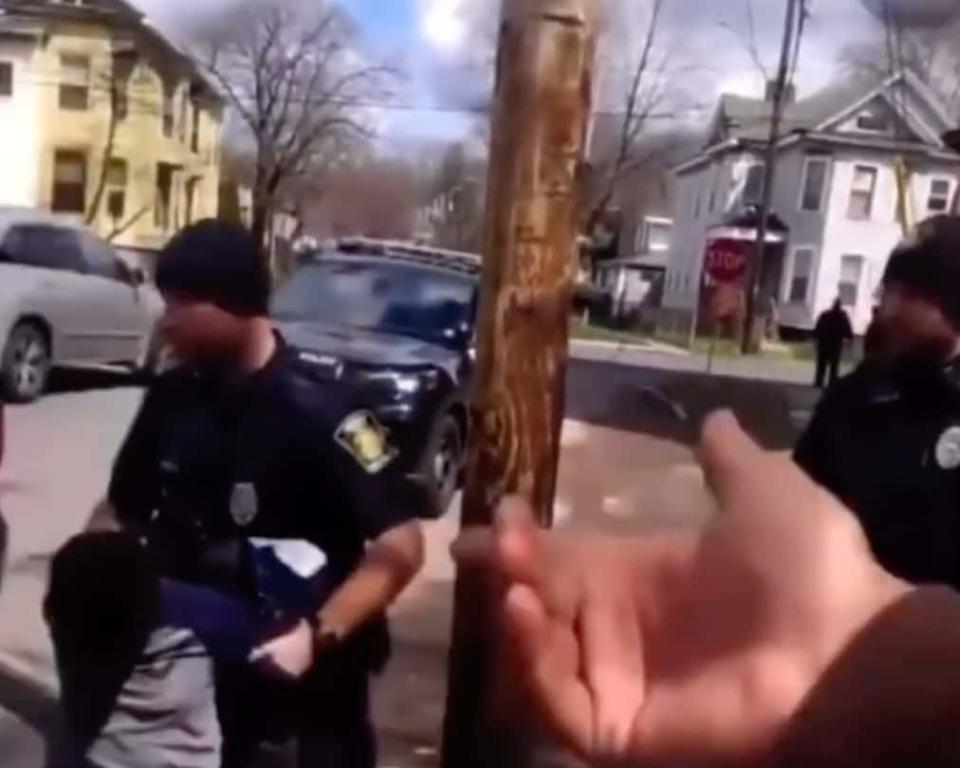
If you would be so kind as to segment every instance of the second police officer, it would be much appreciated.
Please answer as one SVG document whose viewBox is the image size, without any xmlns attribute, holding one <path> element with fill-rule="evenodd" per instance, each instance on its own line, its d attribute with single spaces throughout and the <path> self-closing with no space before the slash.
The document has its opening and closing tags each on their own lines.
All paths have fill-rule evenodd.
<svg viewBox="0 0 960 768">
<path fill-rule="evenodd" d="M 207 220 L 178 234 L 158 258 L 157 283 L 167 305 L 163 330 L 182 366 L 158 379 L 149 390 L 117 458 L 107 499 L 96 515 L 142 534 L 168 577 L 205 584 L 242 596 L 257 597 L 249 542 L 305 542 L 312 550 L 312 569 L 324 565 L 316 587 L 317 609 L 263 651 L 276 667 L 305 672 L 297 682 L 267 683 L 250 667 L 221 670 L 217 683 L 224 745 L 224 768 L 242 768 L 254 760 L 267 723 L 281 709 L 285 724 L 297 737 L 300 766 L 374 768 L 375 744 L 369 711 L 369 676 L 385 662 L 388 651 L 385 611 L 423 566 L 423 538 L 418 521 L 425 498 L 415 483 L 394 469 L 395 450 L 373 414 L 355 405 L 337 381 L 326 379 L 273 331 L 268 315 L 270 276 L 254 239 L 239 227 Z"/>
<path fill-rule="evenodd" d="M 852 374 L 826 393 L 796 451 L 796 461 L 819 483 L 843 501 L 859 517 L 879 562 L 896 575 L 913 583 L 943 583 L 960 589 L 960 218 L 940 215 L 919 225 L 916 235 L 895 250 L 883 277 L 881 302 L 869 338 L 868 359 Z"/>
</svg>

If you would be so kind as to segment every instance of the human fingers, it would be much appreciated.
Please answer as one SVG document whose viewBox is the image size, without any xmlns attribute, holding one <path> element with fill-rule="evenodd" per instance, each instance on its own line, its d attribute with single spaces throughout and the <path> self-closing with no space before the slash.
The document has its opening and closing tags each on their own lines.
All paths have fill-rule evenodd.
<svg viewBox="0 0 960 768">
<path fill-rule="evenodd" d="M 572 626 L 562 624 L 551 618 L 536 592 L 524 585 L 515 585 L 508 592 L 505 599 L 505 612 L 515 660 L 518 665 L 521 678 L 542 718 L 560 739 L 582 755 L 590 754 L 594 744 L 594 711 L 589 689 L 579 677 L 580 651 Z"/>
<path fill-rule="evenodd" d="M 631 584 L 622 582 L 626 573 L 601 567 L 588 578 L 579 615 L 580 636 L 583 647 L 583 668 L 594 703 L 594 740 L 592 751 L 595 755 L 612 757 L 623 754 L 629 747 L 635 722 L 644 703 L 645 693 L 645 672 L 643 642 L 637 607 L 632 599 Z"/>
<path fill-rule="evenodd" d="M 314 661 L 313 656 L 312 631 L 309 624 L 305 621 L 300 621 L 294 629 L 286 634 L 254 649 L 248 659 L 253 663 L 265 664 L 289 677 L 298 678 L 305 674 L 311 667 Z"/>
<path fill-rule="evenodd" d="M 740 502 L 746 499 L 751 501 L 755 498 L 758 478 L 758 471 L 762 471 L 767 456 L 743 430 L 732 412 L 722 411 L 709 416 L 704 425 L 699 452 L 699 457 L 708 484 L 724 512 L 741 507 Z"/>
<path fill-rule="evenodd" d="M 540 532 L 534 521 L 532 512 L 527 502 L 517 498 L 507 498 L 498 509 L 491 527 L 472 527 L 463 531 L 450 549 L 455 560 L 460 567 L 492 570 L 509 582 L 536 583 L 538 568 L 537 558 Z"/>
<path fill-rule="evenodd" d="M 491 527 L 472 526 L 464 529 L 452 544 L 450 549 L 452 557 L 459 567 L 469 569 L 479 569 L 492 568 L 495 564 L 497 550 L 495 533 Z"/>
<path fill-rule="evenodd" d="M 536 524 L 532 508 L 527 501 L 519 497 L 508 497 L 502 501 L 495 515 L 495 527 L 498 561 L 504 575 L 509 581 L 523 583 L 533 586 L 539 585 L 542 566 L 540 540 L 541 531 Z"/>
</svg>

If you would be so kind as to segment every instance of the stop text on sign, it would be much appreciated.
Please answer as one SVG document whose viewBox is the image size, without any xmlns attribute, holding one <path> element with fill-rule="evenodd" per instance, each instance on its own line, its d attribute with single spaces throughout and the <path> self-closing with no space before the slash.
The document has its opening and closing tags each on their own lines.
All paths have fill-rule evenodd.
<svg viewBox="0 0 960 768">
<path fill-rule="evenodd" d="M 705 270 L 712 279 L 721 283 L 735 282 L 741 279 L 747 271 L 748 259 L 746 252 L 746 244 L 739 241 L 720 239 L 708 244 L 705 260 Z"/>
</svg>

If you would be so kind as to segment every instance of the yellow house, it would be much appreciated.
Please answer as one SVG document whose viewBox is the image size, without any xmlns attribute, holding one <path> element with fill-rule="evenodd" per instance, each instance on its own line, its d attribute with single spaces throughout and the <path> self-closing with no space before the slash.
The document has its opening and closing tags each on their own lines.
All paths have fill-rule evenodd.
<svg viewBox="0 0 960 768">
<path fill-rule="evenodd" d="M 160 249 L 177 229 L 200 218 L 217 216 L 223 100 L 190 60 L 156 30 L 140 12 L 122 0 L 5 0 L 0 22 L 0 177 L 5 166 L 14 172 L 0 183 L 0 205 L 28 205 L 78 217 L 118 246 L 148 250 Z"/>
</svg>

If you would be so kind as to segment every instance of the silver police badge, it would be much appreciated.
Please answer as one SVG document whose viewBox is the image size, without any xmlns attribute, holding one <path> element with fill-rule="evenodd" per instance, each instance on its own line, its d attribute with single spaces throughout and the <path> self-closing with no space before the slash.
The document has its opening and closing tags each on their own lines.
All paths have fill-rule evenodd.
<svg viewBox="0 0 960 768">
<path fill-rule="evenodd" d="M 237 483 L 232 490 L 230 501 L 230 513 L 236 524 L 242 528 L 249 527 L 257 517 L 259 511 L 257 494 L 255 486 L 251 483 Z"/>
<path fill-rule="evenodd" d="M 955 470 L 960 468 L 960 426 L 955 426 L 946 430 L 940 437 L 936 447 L 936 459 L 940 468 L 944 470 Z"/>
</svg>

